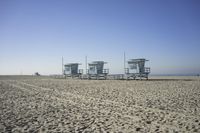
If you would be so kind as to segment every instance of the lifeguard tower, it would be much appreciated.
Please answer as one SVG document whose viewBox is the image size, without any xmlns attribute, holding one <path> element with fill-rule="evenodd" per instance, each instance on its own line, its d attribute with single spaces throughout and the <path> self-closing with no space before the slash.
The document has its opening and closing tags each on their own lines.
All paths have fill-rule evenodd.
<svg viewBox="0 0 200 133">
<path fill-rule="evenodd" d="M 125 68 L 125 73 L 126 79 L 132 79 L 130 78 L 134 79 L 139 78 L 141 79 L 144 78 L 148 79 L 148 76 L 150 72 L 150 67 L 145 67 L 145 62 L 149 60 L 143 59 L 145 58 L 141 58 L 139 59 L 131 59 L 127 62 L 128 64 L 128 68 Z"/>
<path fill-rule="evenodd" d="M 109 72 L 109 69 L 104 69 L 104 64 L 106 64 L 106 62 L 102 61 L 93 61 L 93 62 L 88 64 L 89 68 L 87 71 L 87 73 L 88 79 L 92 79 L 93 78 L 97 79 L 104 78 L 102 79 L 107 79 L 107 76 Z"/>
<path fill-rule="evenodd" d="M 66 77 L 70 77 L 74 78 L 75 77 L 82 78 L 83 70 L 84 69 L 78 69 L 78 66 L 82 64 L 76 63 L 70 63 L 65 65 L 64 66 L 64 74 Z"/>
</svg>

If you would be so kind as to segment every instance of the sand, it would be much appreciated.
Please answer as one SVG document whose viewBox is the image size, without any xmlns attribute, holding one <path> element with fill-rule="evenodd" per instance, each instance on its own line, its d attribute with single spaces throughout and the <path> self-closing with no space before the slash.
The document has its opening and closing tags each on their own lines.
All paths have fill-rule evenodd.
<svg viewBox="0 0 200 133">
<path fill-rule="evenodd" d="M 133 80 L 129 81 L 123 80 L 79 80 L 63 79 L 39 78 L 35 77 L 23 78 L 14 77 L 0 78 L 0 132 L 123 132 L 127 133 L 142 132 L 189 132 L 200 132 L 200 80 L 197 78 L 188 78 L 174 78 L 179 80 L 170 79 L 155 80 L 157 79 L 147 81 Z"/>
</svg>

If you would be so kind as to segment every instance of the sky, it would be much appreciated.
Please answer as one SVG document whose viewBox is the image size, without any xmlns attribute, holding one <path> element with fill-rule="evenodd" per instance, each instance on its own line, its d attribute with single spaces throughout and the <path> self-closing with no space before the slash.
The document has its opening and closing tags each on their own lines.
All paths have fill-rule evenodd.
<svg viewBox="0 0 200 133">
<path fill-rule="evenodd" d="M 11 0 L 0 0 L 0 75 L 34 74 L 36 72 L 47 75 L 50 74 L 60 74 L 62 70 L 62 56 L 64 59 L 64 63 L 76 62 L 81 63 L 80 68 L 85 69 L 85 56 L 87 56 L 88 63 L 97 60 L 102 60 L 108 62 L 104 67 L 110 69 L 110 73 L 114 74 L 119 73 L 123 73 L 124 69 L 124 51 L 126 54 L 126 60 L 136 58 L 145 58 L 150 60 L 145 65 L 151 67 L 151 74 L 195 74 L 200 73 L 200 0 Z"/>
</svg>

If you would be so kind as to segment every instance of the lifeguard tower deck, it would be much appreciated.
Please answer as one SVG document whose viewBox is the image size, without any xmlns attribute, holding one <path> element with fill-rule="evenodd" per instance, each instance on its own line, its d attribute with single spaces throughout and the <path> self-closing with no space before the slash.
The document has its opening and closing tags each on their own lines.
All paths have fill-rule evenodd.
<svg viewBox="0 0 200 133">
<path fill-rule="evenodd" d="M 128 68 L 125 68 L 125 75 L 126 79 L 133 79 L 140 78 L 140 79 L 144 78 L 148 79 L 148 76 L 150 72 L 150 67 L 145 67 L 145 62 L 149 60 L 143 59 L 145 58 L 141 58 L 139 59 L 131 59 L 127 62 L 128 64 Z"/>
</svg>

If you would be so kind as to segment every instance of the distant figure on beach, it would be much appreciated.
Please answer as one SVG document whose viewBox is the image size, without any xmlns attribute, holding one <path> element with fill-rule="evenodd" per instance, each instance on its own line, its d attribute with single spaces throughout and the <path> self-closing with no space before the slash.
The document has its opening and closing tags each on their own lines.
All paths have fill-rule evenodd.
<svg viewBox="0 0 200 133">
<path fill-rule="evenodd" d="M 41 75 L 37 72 L 36 71 L 34 75 L 36 76 L 40 76 Z"/>
</svg>

